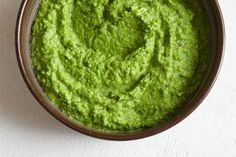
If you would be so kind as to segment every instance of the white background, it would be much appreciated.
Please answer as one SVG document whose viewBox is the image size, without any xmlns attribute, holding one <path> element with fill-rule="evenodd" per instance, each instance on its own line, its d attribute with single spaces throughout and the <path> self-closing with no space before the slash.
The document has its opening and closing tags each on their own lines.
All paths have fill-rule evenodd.
<svg viewBox="0 0 236 157">
<path fill-rule="evenodd" d="M 161 157 L 236 157 L 236 51 L 236 0 L 220 0 L 221 5 L 225 20 L 226 28 L 226 50 L 224 62 L 220 75 L 214 87 L 206 99 L 195 112 L 182 122 L 173 128 L 165 132 L 155 136 L 141 140 L 126 142 L 120 142 L 106 141 L 92 138 L 78 133 L 70 129 L 63 125 L 46 112 L 36 101 L 31 94 L 24 83 L 19 71 L 15 55 L 14 40 L 14 32 L 16 19 L 21 0 L 0 0 L 0 157 L 62 157 L 66 156 L 77 157 L 101 157 L 116 157 L 121 156 L 148 157 L 152 156 Z"/>
</svg>

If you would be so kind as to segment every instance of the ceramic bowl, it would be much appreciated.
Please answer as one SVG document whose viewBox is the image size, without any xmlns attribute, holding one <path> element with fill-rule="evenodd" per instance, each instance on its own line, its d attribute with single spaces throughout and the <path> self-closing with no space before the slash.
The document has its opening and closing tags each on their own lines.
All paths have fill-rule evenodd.
<svg viewBox="0 0 236 157">
<path fill-rule="evenodd" d="M 208 18 L 210 22 L 212 40 L 211 45 L 210 62 L 207 73 L 204 80 L 199 88 L 190 100 L 178 110 L 174 116 L 170 118 L 170 120 L 163 124 L 155 126 L 151 128 L 139 131 L 133 132 L 119 132 L 109 133 L 96 131 L 86 127 L 76 122 L 71 120 L 66 116 L 51 103 L 45 95 L 38 83 L 34 75 L 33 70 L 31 63 L 29 45 L 31 30 L 32 22 L 33 20 L 40 2 L 40 0 L 23 0 L 20 9 L 17 22 L 16 31 L 16 52 L 20 70 L 25 81 L 29 89 L 41 105 L 52 115 L 57 119 L 69 127 L 81 133 L 91 136 L 103 139 L 112 140 L 131 140 L 143 138 L 160 133 L 172 127 L 181 121 L 185 118 L 196 109 L 206 96 L 215 82 L 220 66 L 222 62 L 224 45 L 224 25 L 221 11 L 217 0 L 201 0 L 204 6 L 207 13 Z"/>
</svg>

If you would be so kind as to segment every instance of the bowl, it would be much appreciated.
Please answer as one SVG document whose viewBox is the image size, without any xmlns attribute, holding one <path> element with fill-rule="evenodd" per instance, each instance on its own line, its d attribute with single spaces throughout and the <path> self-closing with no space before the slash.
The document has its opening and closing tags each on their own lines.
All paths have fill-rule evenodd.
<svg viewBox="0 0 236 157">
<path fill-rule="evenodd" d="M 211 32 L 211 44 L 210 61 L 207 73 L 201 85 L 190 100 L 178 110 L 176 114 L 167 122 L 157 126 L 151 128 L 133 132 L 118 132 L 110 133 L 100 132 L 86 127 L 72 120 L 71 120 L 52 104 L 42 90 L 35 77 L 31 63 L 29 45 L 31 30 L 32 23 L 38 7 L 41 0 L 23 0 L 20 9 L 17 22 L 16 29 L 16 51 L 19 67 L 25 82 L 31 92 L 38 101 L 50 114 L 63 123 L 67 126 L 79 132 L 93 137 L 110 140 L 133 140 L 143 138 L 160 133 L 172 127 L 181 121 L 185 118 L 196 109 L 203 100 L 207 95 L 214 83 L 218 74 L 223 59 L 224 43 L 224 26 L 222 14 L 217 0 L 201 0 L 206 11 L 209 20 Z"/>
</svg>

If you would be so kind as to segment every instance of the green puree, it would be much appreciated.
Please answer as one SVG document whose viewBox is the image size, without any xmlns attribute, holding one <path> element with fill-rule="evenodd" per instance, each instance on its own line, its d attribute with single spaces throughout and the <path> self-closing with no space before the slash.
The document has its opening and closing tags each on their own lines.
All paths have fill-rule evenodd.
<svg viewBox="0 0 236 157">
<path fill-rule="evenodd" d="M 210 43 L 210 33 L 204 9 L 198 0 L 58 0 L 41 0 L 39 8 L 32 28 L 31 49 L 32 62 L 37 80 L 48 97 L 58 108 L 70 118 L 91 128 L 104 131 L 132 131 L 147 128 L 165 121 L 194 94 L 203 80 L 208 64 L 208 58 Z"/>
</svg>

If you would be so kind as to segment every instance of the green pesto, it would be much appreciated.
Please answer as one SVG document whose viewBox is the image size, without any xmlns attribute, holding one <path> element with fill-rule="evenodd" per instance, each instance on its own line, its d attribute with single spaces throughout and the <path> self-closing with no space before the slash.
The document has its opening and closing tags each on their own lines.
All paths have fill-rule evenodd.
<svg viewBox="0 0 236 157">
<path fill-rule="evenodd" d="M 70 118 L 93 129 L 105 131 L 133 131 L 158 125 L 167 119 L 192 96 L 203 80 L 208 64 L 208 58 L 210 43 L 210 33 L 204 9 L 198 0 L 59 0 L 41 0 L 32 29 L 31 40 L 31 52 L 32 62 L 36 77 L 44 92 L 53 103 L 57 107 Z"/>
</svg>

